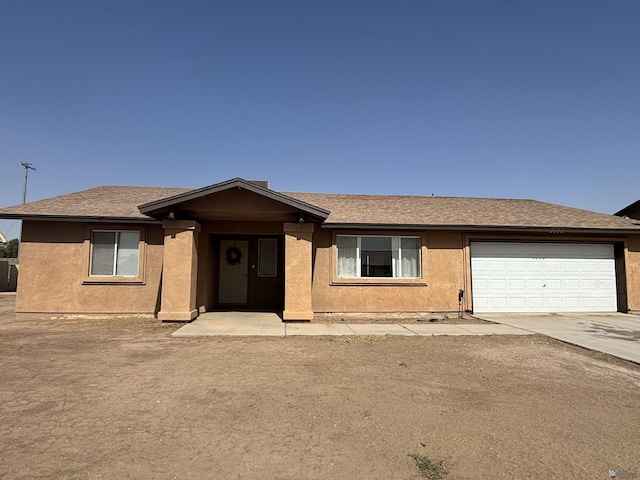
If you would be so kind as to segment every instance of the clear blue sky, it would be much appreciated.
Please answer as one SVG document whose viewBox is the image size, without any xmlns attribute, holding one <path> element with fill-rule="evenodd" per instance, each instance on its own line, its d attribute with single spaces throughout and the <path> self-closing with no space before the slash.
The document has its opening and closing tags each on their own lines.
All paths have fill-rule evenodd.
<svg viewBox="0 0 640 480">
<path fill-rule="evenodd" d="M 28 199 L 33 200 L 107 184 L 200 187 L 238 176 L 250 179 L 269 179 L 275 190 L 329 192 L 530 198 L 612 214 L 640 197 L 640 0 L 350 1 L 0 0 L 0 207 L 21 203 L 23 171 L 18 162 L 32 162 L 38 170 L 29 174 Z M 10 237 L 18 236 L 19 222 L 0 222 L 0 228 Z"/>
</svg>

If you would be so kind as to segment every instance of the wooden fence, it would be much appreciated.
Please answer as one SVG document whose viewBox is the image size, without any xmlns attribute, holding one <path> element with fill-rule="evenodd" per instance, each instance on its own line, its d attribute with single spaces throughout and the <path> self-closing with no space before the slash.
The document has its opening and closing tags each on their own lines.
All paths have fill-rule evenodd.
<svg viewBox="0 0 640 480">
<path fill-rule="evenodd" d="M 0 292 L 15 292 L 17 287 L 18 267 L 18 259 L 12 258 L 0 259 Z"/>
</svg>

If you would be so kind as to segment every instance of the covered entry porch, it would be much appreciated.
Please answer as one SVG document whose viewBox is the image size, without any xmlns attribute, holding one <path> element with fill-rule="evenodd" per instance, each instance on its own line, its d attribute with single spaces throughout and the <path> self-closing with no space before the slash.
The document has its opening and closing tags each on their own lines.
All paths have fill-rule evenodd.
<svg viewBox="0 0 640 480">
<path fill-rule="evenodd" d="M 164 232 L 163 264 L 158 319 L 164 321 L 189 321 L 208 310 L 228 310 L 243 311 L 262 310 L 278 312 L 284 320 L 311 320 L 313 316 L 311 297 L 312 269 L 312 236 L 316 226 L 326 218 L 328 212 L 269 189 L 265 186 L 239 179 L 226 182 L 140 206 L 142 212 L 162 220 Z"/>
</svg>

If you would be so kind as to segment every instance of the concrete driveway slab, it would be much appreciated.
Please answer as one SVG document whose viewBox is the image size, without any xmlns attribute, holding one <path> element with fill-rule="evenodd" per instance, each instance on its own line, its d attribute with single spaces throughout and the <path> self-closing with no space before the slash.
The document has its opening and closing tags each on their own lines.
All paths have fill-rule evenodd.
<svg viewBox="0 0 640 480">
<path fill-rule="evenodd" d="M 475 317 L 501 324 L 519 328 L 538 333 L 575 345 L 609 354 L 619 358 L 640 364 L 640 317 L 619 313 L 559 313 L 555 314 L 482 314 Z"/>
</svg>

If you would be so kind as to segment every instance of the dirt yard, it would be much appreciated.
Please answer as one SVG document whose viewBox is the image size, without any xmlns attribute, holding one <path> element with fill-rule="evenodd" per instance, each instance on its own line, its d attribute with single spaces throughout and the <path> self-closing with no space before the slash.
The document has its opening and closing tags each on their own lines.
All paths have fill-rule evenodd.
<svg viewBox="0 0 640 480">
<path fill-rule="evenodd" d="M 179 326 L 147 321 L 95 321 L 17 322 L 13 313 L 13 296 L 0 294 L 0 479 L 422 479 L 410 452 L 443 461 L 449 472 L 445 479 L 609 479 L 609 468 L 640 479 L 640 368 L 538 336 L 452 337 L 351 337 L 217 338 L 172 339 L 168 336 Z"/>
</svg>

